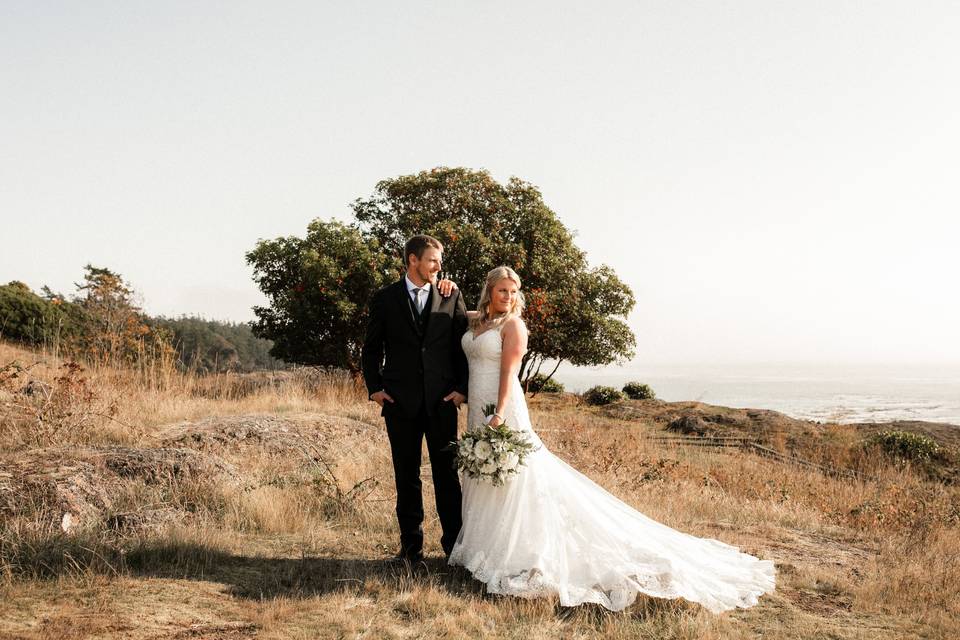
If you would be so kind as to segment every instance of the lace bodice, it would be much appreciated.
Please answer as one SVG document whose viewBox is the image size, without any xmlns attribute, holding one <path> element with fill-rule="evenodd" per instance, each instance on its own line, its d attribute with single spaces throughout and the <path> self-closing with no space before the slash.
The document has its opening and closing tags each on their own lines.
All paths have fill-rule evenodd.
<svg viewBox="0 0 960 640">
<path fill-rule="evenodd" d="M 496 405 L 498 401 L 502 346 L 502 326 L 487 330 L 475 336 L 469 329 L 462 338 L 462 345 L 469 364 L 468 407 L 468 429 L 484 421 L 483 407 L 488 404 Z M 525 432 L 535 445 L 541 445 L 540 441 L 532 429 L 522 387 L 517 377 L 513 377 L 507 403 L 504 408 L 503 415 L 505 422 L 513 429 Z"/>
</svg>

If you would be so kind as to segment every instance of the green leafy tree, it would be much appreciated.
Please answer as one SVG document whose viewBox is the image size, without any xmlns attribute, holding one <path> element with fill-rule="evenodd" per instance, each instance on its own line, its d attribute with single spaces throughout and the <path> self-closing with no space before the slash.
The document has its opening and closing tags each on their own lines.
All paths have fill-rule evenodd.
<svg viewBox="0 0 960 640">
<path fill-rule="evenodd" d="M 36 294 L 24 283 L 18 281 L 14 281 L 0 287 L 0 336 L 29 344 L 38 344 L 43 342 L 48 333 L 47 318 L 50 313 L 50 305 L 42 298 Z"/>
<path fill-rule="evenodd" d="M 137 301 L 135 292 L 121 275 L 107 268 L 97 267 L 87 264 L 82 283 L 75 283 L 77 294 L 72 301 L 82 310 L 84 329 L 81 338 L 81 347 L 88 358 L 113 364 L 127 364 L 138 359 L 143 349 L 144 341 L 151 332 Z"/>
<path fill-rule="evenodd" d="M 75 285 L 77 292 L 69 298 L 46 287 L 42 287 L 42 295 L 37 295 L 21 282 L 12 282 L 0 288 L 0 335 L 36 346 L 43 345 L 63 351 L 73 357 L 95 362 L 121 366 L 137 365 L 143 371 L 172 357 L 169 333 L 161 327 L 152 327 L 136 302 L 136 294 L 117 272 L 87 264 L 83 280 Z"/>
<path fill-rule="evenodd" d="M 173 319 L 160 317 L 148 319 L 151 327 L 163 327 L 171 333 L 179 368 L 205 373 L 232 371 L 248 372 L 260 369 L 278 369 L 284 367 L 284 363 L 268 355 L 273 342 L 255 337 L 248 323 L 236 323 L 208 320 L 198 317 L 182 317 Z"/>
<path fill-rule="evenodd" d="M 632 292 L 609 267 L 589 268 L 584 253 L 575 245 L 572 234 L 545 203 L 538 188 L 515 177 L 502 186 L 485 171 L 443 167 L 379 182 L 372 197 L 355 201 L 352 208 L 364 234 L 385 249 L 399 256 L 406 238 L 417 233 L 429 233 L 444 242 L 444 273 L 460 285 L 468 301 L 478 301 L 487 271 L 503 263 L 515 269 L 521 277 L 527 304 L 526 321 L 530 330 L 528 352 L 523 359 L 519 377 L 524 381 L 540 372 L 542 366 L 550 360 L 553 365 L 548 380 L 564 360 L 576 365 L 599 366 L 631 358 L 636 341 L 625 320 L 635 303 Z"/>
<path fill-rule="evenodd" d="M 25 283 L 14 281 L 0 287 L 0 337 L 35 346 L 46 344 L 55 347 L 59 346 L 62 341 L 68 343 L 76 338 L 81 331 L 82 314 L 77 307 L 60 296 L 53 295 L 44 287 L 45 297 L 34 293 Z"/>
<path fill-rule="evenodd" d="M 431 234 L 444 242 L 444 274 L 459 284 L 468 302 L 478 301 L 487 271 L 503 263 L 513 267 L 521 277 L 527 302 L 526 321 L 530 330 L 529 349 L 521 364 L 521 381 L 537 374 L 547 361 L 554 363 L 548 379 L 563 360 L 578 365 L 603 365 L 632 357 L 635 338 L 624 320 L 634 305 L 633 294 L 608 266 L 591 268 L 568 230 L 545 203 L 538 188 L 515 177 L 501 185 L 485 171 L 443 167 L 379 182 L 371 196 L 352 203 L 356 224 L 313 221 L 305 239 L 290 237 L 260 242 L 247 256 L 257 282 L 270 301 L 270 307 L 256 307 L 255 334 L 274 341 L 273 355 L 293 362 L 339 366 L 357 370 L 366 321 L 366 308 L 373 291 L 401 275 L 404 240 L 417 233 Z"/>
<path fill-rule="evenodd" d="M 376 241 L 365 239 L 356 227 L 333 221 L 315 220 L 309 224 L 305 238 L 290 237 L 259 241 L 254 249 L 245 255 L 254 272 L 254 279 L 269 301 L 271 306 L 253 308 L 257 318 L 252 327 L 255 336 L 273 341 L 270 355 L 290 362 L 311 365 L 345 367 L 356 373 L 360 370 L 360 352 L 365 330 L 368 301 L 375 291 L 394 279 L 399 272 L 400 257 L 382 249 Z"/>
</svg>

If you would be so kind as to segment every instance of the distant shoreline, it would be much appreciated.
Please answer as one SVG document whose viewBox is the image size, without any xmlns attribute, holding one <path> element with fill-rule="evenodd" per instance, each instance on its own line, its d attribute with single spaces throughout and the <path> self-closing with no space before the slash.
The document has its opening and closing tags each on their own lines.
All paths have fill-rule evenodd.
<svg viewBox="0 0 960 640">
<path fill-rule="evenodd" d="M 773 410 L 797 419 L 846 424 L 917 421 L 960 426 L 960 365 L 814 365 L 808 364 L 748 365 L 672 365 L 612 367 L 598 370 L 581 369 L 561 366 L 555 377 L 568 391 L 581 392 L 594 385 L 605 385 L 620 388 L 629 380 L 649 384 L 660 399 L 672 402 L 697 401 L 725 407 Z"/>
</svg>

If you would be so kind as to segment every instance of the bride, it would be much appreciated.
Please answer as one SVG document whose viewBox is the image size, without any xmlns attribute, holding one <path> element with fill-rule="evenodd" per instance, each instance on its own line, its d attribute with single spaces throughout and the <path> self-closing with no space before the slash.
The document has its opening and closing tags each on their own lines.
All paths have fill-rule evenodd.
<svg viewBox="0 0 960 640">
<path fill-rule="evenodd" d="M 722 542 L 682 533 L 642 515 L 551 453 L 533 431 L 517 372 L 527 344 L 527 330 L 520 316 L 524 306 L 518 274 L 503 265 L 488 273 L 477 311 L 470 314 L 470 327 L 461 340 L 469 362 L 468 425 L 487 421 L 480 408 L 492 403 L 497 408 L 488 423 L 495 426 L 505 422 L 510 428 L 524 432 L 537 449 L 527 456 L 525 465 L 502 486 L 463 475 L 462 528 L 449 558 L 450 564 L 463 566 L 491 592 L 527 598 L 557 595 L 562 606 L 596 603 L 614 611 L 628 607 L 639 593 L 662 598 L 685 598 L 716 612 L 755 605 L 760 595 L 775 589 L 774 562 L 760 560 Z"/>
</svg>

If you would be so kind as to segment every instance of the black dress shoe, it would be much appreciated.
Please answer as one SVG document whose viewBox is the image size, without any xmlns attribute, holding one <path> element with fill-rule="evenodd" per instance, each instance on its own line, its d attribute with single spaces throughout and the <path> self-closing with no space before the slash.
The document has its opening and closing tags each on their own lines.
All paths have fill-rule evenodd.
<svg viewBox="0 0 960 640">
<path fill-rule="evenodd" d="M 422 553 L 399 553 L 390 560 L 396 563 L 413 564 L 425 561 Z"/>
</svg>

